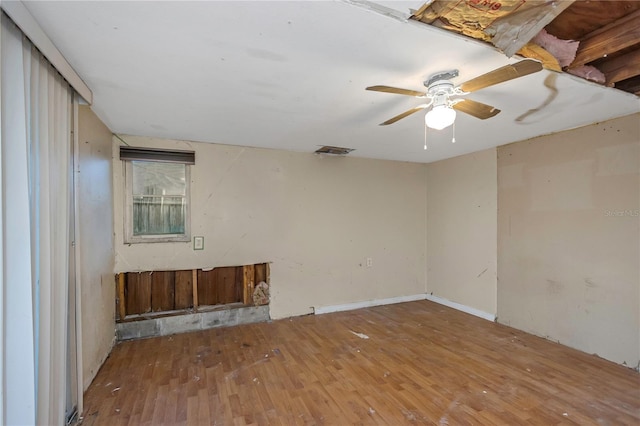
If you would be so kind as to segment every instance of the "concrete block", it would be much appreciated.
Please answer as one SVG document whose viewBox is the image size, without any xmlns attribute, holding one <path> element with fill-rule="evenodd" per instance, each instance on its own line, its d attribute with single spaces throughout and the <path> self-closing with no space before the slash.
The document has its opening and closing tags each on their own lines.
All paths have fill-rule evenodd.
<svg viewBox="0 0 640 426">
<path fill-rule="evenodd" d="M 229 324 L 230 312 L 233 310 L 219 310 L 217 311 L 205 312 L 201 314 L 202 316 L 202 329 L 206 329 L 219 327 L 231 325 Z"/>
<path fill-rule="evenodd" d="M 138 321 L 116 324 L 116 333 L 118 341 L 158 336 L 159 334 L 159 324 L 153 320 L 144 320 L 142 321 Z"/>
<path fill-rule="evenodd" d="M 164 336 L 179 333 L 189 332 L 213 328 L 270 321 L 268 305 L 255 307 L 245 307 L 229 309 L 221 309 L 213 311 L 170 316 L 116 324 L 116 333 L 118 341 L 160 336 Z"/>
<path fill-rule="evenodd" d="M 238 311 L 239 318 L 239 322 L 243 324 L 259 322 L 265 322 L 270 320 L 269 311 L 269 305 L 263 305 L 261 306 L 245 308 L 240 308 Z"/>
<path fill-rule="evenodd" d="M 193 314 L 181 315 L 158 318 L 160 335 L 164 336 L 173 334 L 199 330 L 202 329 L 202 318 L 200 314 Z"/>
</svg>

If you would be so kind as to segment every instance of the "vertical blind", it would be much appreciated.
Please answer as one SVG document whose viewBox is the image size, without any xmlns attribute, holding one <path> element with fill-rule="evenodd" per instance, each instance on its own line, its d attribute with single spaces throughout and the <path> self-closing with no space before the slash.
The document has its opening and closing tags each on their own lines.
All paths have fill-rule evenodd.
<svg viewBox="0 0 640 426">
<path fill-rule="evenodd" d="M 2 275 L 4 295 L 0 308 L 5 321 L 2 339 L 2 383 L 4 396 L 0 424 L 64 424 L 67 362 L 67 340 L 76 338 L 67 334 L 69 277 L 71 174 L 70 169 L 73 90 L 3 12 L 1 24 L 1 134 L 2 148 L 0 154 L 2 242 Z"/>
</svg>

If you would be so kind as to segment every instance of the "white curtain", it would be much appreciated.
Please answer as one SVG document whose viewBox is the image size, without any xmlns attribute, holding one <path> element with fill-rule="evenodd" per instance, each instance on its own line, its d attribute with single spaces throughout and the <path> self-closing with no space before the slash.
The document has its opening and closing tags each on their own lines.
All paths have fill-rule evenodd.
<svg viewBox="0 0 640 426">
<path fill-rule="evenodd" d="M 64 424 L 67 341 L 67 325 L 69 279 L 69 229 L 71 180 L 71 125 L 73 106 L 73 91 L 66 82 L 22 34 L 9 18 L 3 14 L 1 40 L 1 138 L 0 165 L 1 171 L 2 259 L 1 263 L 3 290 L 2 307 L 2 368 L 3 390 L 2 424 Z"/>
</svg>

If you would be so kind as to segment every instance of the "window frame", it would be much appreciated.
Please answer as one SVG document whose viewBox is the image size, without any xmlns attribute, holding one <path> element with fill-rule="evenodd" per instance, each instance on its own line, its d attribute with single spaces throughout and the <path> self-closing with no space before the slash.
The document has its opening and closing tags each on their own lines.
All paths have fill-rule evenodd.
<svg viewBox="0 0 640 426">
<path fill-rule="evenodd" d="M 191 242 L 191 191 L 190 168 L 191 164 L 183 163 L 185 167 L 185 221 L 183 234 L 166 234 L 144 235 L 134 235 L 133 230 L 133 161 L 148 162 L 159 162 L 158 161 L 139 159 L 134 160 L 122 160 L 124 163 L 125 199 L 124 208 L 124 244 L 154 243 L 179 242 Z"/>
</svg>

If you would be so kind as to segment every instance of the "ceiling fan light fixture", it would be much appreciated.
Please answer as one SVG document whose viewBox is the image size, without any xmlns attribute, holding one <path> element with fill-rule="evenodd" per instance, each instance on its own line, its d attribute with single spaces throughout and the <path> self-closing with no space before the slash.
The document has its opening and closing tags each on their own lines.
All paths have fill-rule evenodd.
<svg viewBox="0 0 640 426">
<path fill-rule="evenodd" d="M 437 130 L 441 130 L 453 124 L 455 120 L 456 116 L 456 111 L 452 108 L 448 106 L 444 105 L 437 105 L 432 108 L 425 116 L 425 123 L 427 127 Z"/>
</svg>

